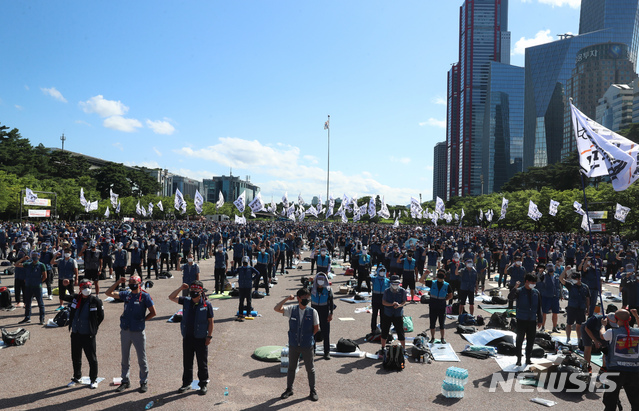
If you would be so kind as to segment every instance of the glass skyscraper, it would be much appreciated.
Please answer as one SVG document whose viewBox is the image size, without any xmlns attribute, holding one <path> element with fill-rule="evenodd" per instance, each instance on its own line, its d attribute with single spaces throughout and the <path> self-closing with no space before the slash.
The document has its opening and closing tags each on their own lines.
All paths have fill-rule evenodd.
<svg viewBox="0 0 639 411">
<path fill-rule="evenodd" d="M 443 199 L 446 197 L 447 179 L 447 146 L 446 142 L 440 142 L 435 145 L 434 152 L 433 186 L 433 199 L 439 197 Z"/>
<path fill-rule="evenodd" d="M 479 195 L 481 191 L 483 126 L 486 95 L 491 61 L 510 63 L 510 34 L 508 30 L 508 0 L 465 0 L 460 9 L 460 38 L 459 61 L 449 72 L 448 79 L 447 146 L 450 167 L 449 196 Z"/>
<path fill-rule="evenodd" d="M 491 62 L 483 124 L 484 128 L 483 133 L 483 194 L 488 194 L 500 191 L 502 185 L 508 181 L 516 173 L 522 171 L 523 153 L 524 111 L 524 83 L 525 73 L 524 68 L 495 62 Z"/>
<path fill-rule="evenodd" d="M 568 35 L 560 40 L 526 49 L 525 60 L 524 147 L 524 169 L 534 166 L 542 166 L 561 161 L 565 135 L 570 135 L 570 122 L 565 121 L 566 106 L 570 97 L 567 93 L 567 85 L 573 74 L 579 51 L 588 46 L 610 42 L 623 43 L 629 47 L 629 58 L 633 65 L 633 72 L 636 68 L 637 48 L 639 44 L 637 34 L 639 0 L 583 0 L 580 19 L 580 35 L 574 36 Z"/>
</svg>

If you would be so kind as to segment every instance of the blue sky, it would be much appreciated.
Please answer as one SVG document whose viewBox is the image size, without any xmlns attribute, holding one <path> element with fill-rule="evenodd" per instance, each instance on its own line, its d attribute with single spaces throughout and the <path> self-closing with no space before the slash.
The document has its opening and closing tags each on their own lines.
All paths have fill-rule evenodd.
<svg viewBox="0 0 639 411">
<path fill-rule="evenodd" d="M 389 204 L 405 204 L 421 194 L 424 201 L 432 198 L 433 146 L 445 139 L 446 75 L 451 63 L 458 61 L 459 0 L 340 1 L 142 1 L 97 2 L 75 1 L 5 1 L 0 36 L 3 63 L 0 67 L 0 124 L 18 129 L 33 145 L 60 146 L 60 134 L 66 134 L 65 149 L 125 164 L 167 168 L 170 172 L 198 179 L 229 173 L 231 166 L 234 175 L 251 176 L 251 181 L 261 187 L 263 198 L 302 195 L 308 202 L 315 195 L 326 195 L 327 134 L 322 125 L 331 114 L 331 192 L 335 197 L 383 194 Z M 559 33 L 578 32 L 579 0 L 510 0 L 509 27 L 512 37 L 511 64 L 524 66 L 524 47 L 550 41 Z"/>
</svg>

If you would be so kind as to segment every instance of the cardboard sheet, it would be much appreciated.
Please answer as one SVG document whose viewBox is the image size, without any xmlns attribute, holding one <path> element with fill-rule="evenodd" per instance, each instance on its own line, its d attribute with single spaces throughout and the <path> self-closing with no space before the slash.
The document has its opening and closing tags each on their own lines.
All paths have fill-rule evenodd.
<svg viewBox="0 0 639 411">
<path fill-rule="evenodd" d="M 450 343 L 442 344 L 438 344 L 428 343 L 429 347 L 433 355 L 434 361 L 449 362 L 460 362 L 459 358 L 452 347 Z"/>
</svg>

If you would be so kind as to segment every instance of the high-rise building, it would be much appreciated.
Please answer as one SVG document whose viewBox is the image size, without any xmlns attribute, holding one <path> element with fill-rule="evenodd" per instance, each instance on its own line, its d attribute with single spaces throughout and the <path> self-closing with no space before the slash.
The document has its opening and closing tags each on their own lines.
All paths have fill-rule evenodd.
<svg viewBox="0 0 639 411">
<path fill-rule="evenodd" d="M 447 155 L 447 163 L 446 190 L 445 197 L 439 197 L 446 200 L 459 195 L 458 189 L 459 173 L 459 127 L 460 123 L 459 110 L 459 82 L 460 78 L 459 67 L 458 63 L 452 66 L 448 73 L 447 90 L 447 114 L 446 133 Z"/>
<path fill-rule="evenodd" d="M 245 200 L 247 204 L 253 200 L 260 191 L 260 188 L 250 182 L 250 178 L 248 175 L 244 181 L 238 176 L 226 176 L 222 175 L 211 179 L 204 179 L 203 184 L 207 191 L 206 201 L 214 203 L 218 201 L 219 192 L 222 192 L 225 202 L 230 202 L 234 201 L 245 191 Z"/>
<path fill-rule="evenodd" d="M 495 62 L 491 62 L 486 101 L 486 106 L 484 112 L 482 194 L 488 194 L 500 191 L 501 187 L 505 183 L 518 172 L 522 171 L 523 153 L 524 109 L 524 83 L 525 73 L 524 68 Z"/>
<path fill-rule="evenodd" d="M 175 194 L 178 188 L 183 195 L 183 196 L 187 196 L 194 200 L 196 191 L 199 191 L 202 196 L 206 199 L 206 193 L 204 188 L 202 182 L 194 179 L 177 175 L 172 175 L 168 177 L 168 181 L 170 181 L 172 191 L 171 195 Z"/>
<path fill-rule="evenodd" d="M 569 148 L 564 149 L 564 139 L 571 135 L 571 122 L 566 120 L 568 101 L 567 87 L 576 66 L 579 52 L 586 47 L 609 42 L 625 44 L 628 48 L 628 58 L 632 63 L 632 72 L 636 70 L 637 49 L 639 45 L 638 28 L 638 12 L 639 0 L 583 0 L 580 19 L 580 34 L 576 36 L 564 35 L 560 40 L 526 49 L 525 56 L 524 153 L 524 170 L 532 166 L 543 166 L 560 161 Z"/>
<path fill-rule="evenodd" d="M 435 145 L 434 152 L 433 182 L 433 200 L 437 197 L 444 199 L 446 198 L 447 178 L 447 142 L 440 142 Z"/>
<path fill-rule="evenodd" d="M 634 81 L 632 85 L 624 84 L 615 84 L 611 85 L 599 101 L 596 111 L 595 121 L 607 128 L 613 131 L 618 131 L 632 124 L 634 92 L 633 85 L 638 82 Z"/>
<path fill-rule="evenodd" d="M 451 164 L 450 177 L 449 197 L 455 195 L 479 195 L 481 191 L 483 123 L 486 94 L 491 62 L 510 63 L 510 34 L 508 30 L 508 0 L 465 0 L 460 9 L 460 34 L 459 63 L 450 70 L 448 78 L 448 104 L 457 104 L 457 107 L 449 107 L 447 114 L 447 148 L 457 152 L 447 154 Z"/>
</svg>

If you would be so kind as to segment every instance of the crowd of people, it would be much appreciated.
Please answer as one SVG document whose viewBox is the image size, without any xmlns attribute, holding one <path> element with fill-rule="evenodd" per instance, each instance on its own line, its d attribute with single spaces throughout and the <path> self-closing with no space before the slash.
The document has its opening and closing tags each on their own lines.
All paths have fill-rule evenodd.
<svg viewBox="0 0 639 411">
<path fill-rule="evenodd" d="M 26 311 L 22 323 L 30 322 L 33 297 L 38 303 L 41 324 L 45 321 L 41 287 L 46 286 L 50 300 L 56 275 L 61 310 L 69 302 L 74 381 L 81 375 L 81 351 L 88 357 L 92 385 L 98 373 L 94 336 L 104 316 L 100 296 L 100 281 L 115 277 L 105 296 L 126 301 L 121 323 L 123 362 L 121 391 L 130 386 L 128 361 L 131 344 L 136 350 L 140 367 L 140 391 L 146 391 L 147 375 L 144 323 L 156 314 L 152 301 L 141 287 L 142 281 L 181 271 L 183 285 L 168 297 L 183 307 L 184 368 L 182 392 L 191 387 L 194 355 L 197 359 L 201 394 L 206 394 L 206 357 L 213 330 L 213 312 L 203 292 L 198 263 L 205 259 L 214 259 L 215 294 L 225 292 L 228 276 L 238 276 L 239 305 L 237 322 L 251 315 L 253 292 L 263 286 L 267 296 L 280 275 L 300 259 L 303 248 L 309 250 L 312 280 L 300 291 L 277 304 L 275 310 L 289 318 L 291 359 L 305 358 L 312 399 L 317 400 L 312 355 L 309 350 L 321 336 L 326 360 L 330 358 L 330 327 L 334 306 L 329 278 L 333 261 L 347 262 L 357 281 L 357 292 L 366 288 L 372 298 L 371 332 L 376 332 L 380 317 L 382 350 L 393 324 L 401 344 L 406 343 L 402 325 L 403 307 L 414 300 L 418 282 L 430 285 L 430 331 L 433 341 L 438 323 L 441 343 L 445 343 L 444 328 L 448 306 L 457 300 L 460 314 L 467 308 L 474 315 L 475 296 L 484 293 L 487 278 L 495 278 L 499 287 L 506 287 L 510 308 L 516 304 L 518 365 L 522 360 L 522 344 L 527 339 L 525 358 L 529 364 L 536 329 L 546 329 L 548 313 L 551 318 L 550 333 L 557 332 L 561 300 L 567 299 L 567 337 L 569 341 L 574 324 L 579 344 L 589 353 L 589 348 L 604 346 L 623 332 L 615 328 L 611 335 L 612 323 L 626 324 L 626 336 L 635 334 L 636 310 L 639 306 L 639 284 L 636 278 L 639 243 L 616 235 L 577 233 L 540 233 L 471 227 L 403 226 L 395 228 L 386 225 L 319 222 L 256 221 L 241 225 L 225 222 L 191 221 L 152 221 L 129 223 L 105 221 L 81 222 L 1 223 L 0 228 L 0 259 L 8 259 L 15 267 L 15 302 Z M 606 317 L 601 301 L 602 283 L 618 279 L 623 309 Z M 626 372 L 639 373 L 639 357 L 635 354 L 631 361 L 620 361 L 616 349 L 608 349 L 608 370 L 620 367 Z M 290 369 L 284 399 L 292 394 L 294 375 Z M 283 306 L 288 301 L 297 300 L 297 305 Z M 297 367 L 297 361 L 291 361 L 290 367 Z M 632 379 L 622 379 L 630 386 Z"/>
</svg>

